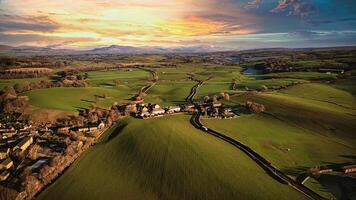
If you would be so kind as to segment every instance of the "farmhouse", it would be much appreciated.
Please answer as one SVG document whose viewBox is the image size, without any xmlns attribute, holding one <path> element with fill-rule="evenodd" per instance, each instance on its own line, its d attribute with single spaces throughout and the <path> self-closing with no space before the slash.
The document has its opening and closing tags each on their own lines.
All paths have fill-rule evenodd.
<svg viewBox="0 0 356 200">
<path fill-rule="evenodd" d="M 13 165 L 13 161 L 9 158 L 6 159 L 0 163 L 0 169 L 8 169 L 12 167 Z"/>
<path fill-rule="evenodd" d="M 1 149 L 0 152 L 0 160 L 7 158 L 9 154 L 10 150 L 10 148 L 5 148 L 7 149 Z"/>
<path fill-rule="evenodd" d="M 27 137 L 25 138 L 19 143 L 14 147 L 14 150 L 18 149 L 22 149 L 20 150 L 25 151 L 33 142 L 33 137 Z"/>
<path fill-rule="evenodd" d="M 168 108 L 167 112 L 170 113 L 180 112 L 181 110 L 182 109 L 178 106 L 172 106 L 168 107 Z"/>
<path fill-rule="evenodd" d="M 165 113 L 165 110 L 161 108 L 157 108 L 159 109 L 154 109 L 152 112 L 153 115 L 161 115 Z"/>
<path fill-rule="evenodd" d="M 98 124 L 100 125 L 97 126 L 98 129 L 103 129 L 105 127 L 105 123 L 102 122 Z"/>
<path fill-rule="evenodd" d="M 345 172 L 343 173 L 349 173 L 356 172 L 356 165 L 351 165 L 347 166 L 345 166 L 341 169 Z"/>
<path fill-rule="evenodd" d="M 0 181 L 4 181 L 9 177 L 10 173 L 7 171 L 3 171 L 0 175 Z"/>
</svg>

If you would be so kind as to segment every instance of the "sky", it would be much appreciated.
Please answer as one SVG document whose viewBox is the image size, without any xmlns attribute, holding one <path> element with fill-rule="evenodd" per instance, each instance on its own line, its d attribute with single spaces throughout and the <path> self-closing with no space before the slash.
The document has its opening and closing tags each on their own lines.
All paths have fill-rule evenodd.
<svg viewBox="0 0 356 200">
<path fill-rule="evenodd" d="M 318 47 L 356 45 L 356 0 L 140 0 L 15 0 L 0 0 L 0 45 L 21 46 L 36 46 L 58 48 L 87 49 L 112 45 L 143 46 L 151 46 L 168 48 L 183 47 L 201 47 L 220 50 L 266 48 L 279 47 Z"/>
</svg>

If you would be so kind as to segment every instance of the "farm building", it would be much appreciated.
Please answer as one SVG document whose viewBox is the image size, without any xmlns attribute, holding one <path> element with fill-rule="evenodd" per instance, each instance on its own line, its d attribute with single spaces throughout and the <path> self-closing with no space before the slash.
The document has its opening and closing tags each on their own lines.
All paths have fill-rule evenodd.
<svg viewBox="0 0 356 200">
<path fill-rule="evenodd" d="M 345 173 L 349 173 L 356 172 L 356 165 L 348 165 L 350 166 L 346 166 L 342 168 L 344 172 Z"/>
<path fill-rule="evenodd" d="M 102 122 L 98 124 L 97 128 L 99 129 L 103 129 L 105 127 L 105 123 Z"/>
<path fill-rule="evenodd" d="M 0 181 L 4 181 L 9 177 L 10 173 L 7 171 L 3 171 L 0 175 Z"/>
<path fill-rule="evenodd" d="M 8 169 L 12 167 L 13 165 L 13 161 L 9 158 L 6 159 L 0 163 L 0 169 Z"/>
<path fill-rule="evenodd" d="M 165 113 L 165 110 L 160 108 L 158 109 L 154 109 L 152 112 L 153 115 L 160 115 Z"/>
<path fill-rule="evenodd" d="M 180 112 L 181 110 L 182 109 L 178 106 L 170 106 L 169 108 L 168 106 L 168 111 L 167 112 L 169 113 Z"/>
<path fill-rule="evenodd" d="M 27 137 L 25 138 L 19 143 L 14 147 L 14 150 L 18 149 L 22 149 L 20 150 L 25 151 L 33 142 L 33 137 Z"/>
</svg>

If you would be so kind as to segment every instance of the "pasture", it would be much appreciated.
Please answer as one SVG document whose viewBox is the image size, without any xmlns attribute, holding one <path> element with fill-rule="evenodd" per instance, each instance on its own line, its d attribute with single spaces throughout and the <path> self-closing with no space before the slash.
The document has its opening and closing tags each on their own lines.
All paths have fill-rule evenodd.
<svg viewBox="0 0 356 200">
<path fill-rule="evenodd" d="M 140 120 L 129 118 L 121 121 L 103 136 L 100 142 L 90 149 L 81 157 L 52 185 L 37 198 L 40 199 L 153 199 L 285 199 L 286 195 L 290 199 L 304 199 L 301 194 L 286 185 L 280 183 L 269 176 L 247 156 L 237 149 L 199 131 L 189 124 L 190 116 L 181 115 L 167 117 L 148 120 Z"/>
</svg>

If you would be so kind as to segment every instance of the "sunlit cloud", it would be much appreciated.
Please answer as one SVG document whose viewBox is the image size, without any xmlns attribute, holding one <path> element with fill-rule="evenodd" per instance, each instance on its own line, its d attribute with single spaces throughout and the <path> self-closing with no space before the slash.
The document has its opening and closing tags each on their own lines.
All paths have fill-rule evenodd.
<svg viewBox="0 0 356 200">
<path fill-rule="evenodd" d="M 338 20 L 321 14 L 313 15 L 317 9 L 324 10 L 319 5 L 323 6 L 336 4 L 334 0 L 324 0 L 329 3 L 318 4 L 318 0 L 190 0 L 128 0 L 124 1 L 108 0 L 63 0 L 59 1 L 37 0 L 2 0 L 0 4 L 0 44 L 17 45 L 52 46 L 63 48 L 79 48 L 103 46 L 115 44 L 120 45 L 147 46 L 162 46 L 167 47 L 185 45 L 225 45 L 232 39 L 239 42 L 239 38 L 246 38 L 260 34 L 267 34 L 277 32 L 296 32 L 304 29 L 309 30 L 315 26 L 322 31 L 332 29 L 330 23 Z M 345 11 L 341 12 L 340 19 L 345 19 L 338 29 L 355 30 L 351 28 L 356 14 L 349 14 Z M 259 38 L 253 42 L 266 42 Z"/>
</svg>

